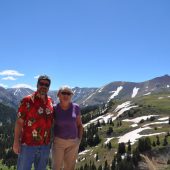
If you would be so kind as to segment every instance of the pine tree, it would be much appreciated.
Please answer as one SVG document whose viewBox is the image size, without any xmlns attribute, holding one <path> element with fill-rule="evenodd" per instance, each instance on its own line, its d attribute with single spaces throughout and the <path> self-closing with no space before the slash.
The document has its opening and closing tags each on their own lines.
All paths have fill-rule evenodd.
<svg viewBox="0 0 170 170">
<path fill-rule="evenodd" d="M 120 119 L 119 125 L 122 126 L 122 121 Z"/>
<path fill-rule="evenodd" d="M 112 161 L 111 170 L 116 170 L 116 158 L 114 156 L 114 159 Z"/>
<path fill-rule="evenodd" d="M 141 160 L 140 153 L 137 147 L 134 151 L 133 149 L 133 157 L 132 155 L 133 164 L 136 166 L 138 166 L 138 162 Z"/>
<path fill-rule="evenodd" d="M 156 143 L 159 147 L 160 143 L 159 136 L 156 136 L 157 140 Z"/>
<path fill-rule="evenodd" d="M 96 157 L 96 161 L 98 161 L 99 157 L 97 152 Z"/>
<path fill-rule="evenodd" d="M 98 120 L 96 126 L 97 124 L 97 128 L 98 127 L 102 126 L 100 125 L 100 121 Z"/>
<path fill-rule="evenodd" d="M 106 133 L 109 137 L 111 135 L 113 131 L 113 128 L 111 127 L 109 127 Z"/>
<path fill-rule="evenodd" d="M 117 153 L 116 157 L 117 163 L 121 162 L 122 158 L 120 153 Z"/>
<path fill-rule="evenodd" d="M 98 170 L 102 170 L 102 166 L 101 164 L 98 168 Z"/>
<path fill-rule="evenodd" d="M 119 143 L 118 148 L 118 153 L 122 155 L 122 154 L 126 153 L 126 150 L 125 143 Z"/>
<path fill-rule="evenodd" d="M 167 146 L 168 144 L 167 137 L 166 136 L 164 137 L 163 146 Z"/>
<path fill-rule="evenodd" d="M 80 168 L 80 170 L 84 170 L 82 165 Z"/>
<path fill-rule="evenodd" d="M 128 153 L 131 153 L 131 143 L 129 139 L 128 144 Z"/>
<path fill-rule="evenodd" d="M 96 165 L 95 167 L 94 161 L 91 166 L 91 169 L 93 170 L 97 170 Z"/>
<path fill-rule="evenodd" d="M 109 170 L 110 169 L 108 163 L 106 159 L 104 166 L 104 169 L 102 170 Z"/>
<path fill-rule="evenodd" d="M 155 147 L 156 147 L 156 145 L 155 141 L 153 141 L 152 146 Z"/>
<path fill-rule="evenodd" d="M 107 145 L 108 149 L 110 150 L 112 147 L 112 145 L 110 141 Z"/>
<path fill-rule="evenodd" d="M 150 151 L 152 147 L 151 146 L 151 141 L 149 137 L 146 137 L 145 140 L 145 151 Z"/>
</svg>

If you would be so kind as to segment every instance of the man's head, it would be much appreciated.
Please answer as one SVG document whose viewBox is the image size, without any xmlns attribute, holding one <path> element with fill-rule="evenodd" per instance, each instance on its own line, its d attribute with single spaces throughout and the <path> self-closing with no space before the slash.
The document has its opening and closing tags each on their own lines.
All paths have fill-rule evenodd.
<svg viewBox="0 0 170 170">
<path fill-rule="evenodd" d="M 39 76 L 37 84 L 37 90 L 40 95 L 47 95 L 47 93 L 49 89 L 51 82 L 50 78 L 46 75 L 42 75 L 40 76 Z"/>
</svg>

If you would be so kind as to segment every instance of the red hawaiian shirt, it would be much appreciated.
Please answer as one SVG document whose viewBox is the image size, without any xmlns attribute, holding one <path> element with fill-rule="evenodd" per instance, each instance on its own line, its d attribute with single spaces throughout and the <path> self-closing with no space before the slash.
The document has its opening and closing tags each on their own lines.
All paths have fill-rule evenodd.
<svg viewBox="0 0 170 170">
<path fill-rule="evenodd" d="M 26 144 L 32 146 L 42 145 L 46 145 L 50 143 L 50 139 L 51 129 L 53 121 L 53 103 L 51 98 L 47 96 L 47 100 L 45 104 L 42 99 L 38 97 L 37 92 L 34 93 L 34 94 L 27 96 L 22 100 L 18 110 L 18 118 L 22 118 L 24 120 L 24 124 L 22 132 L 21 142 L 22 144 Z"/>
</svg>

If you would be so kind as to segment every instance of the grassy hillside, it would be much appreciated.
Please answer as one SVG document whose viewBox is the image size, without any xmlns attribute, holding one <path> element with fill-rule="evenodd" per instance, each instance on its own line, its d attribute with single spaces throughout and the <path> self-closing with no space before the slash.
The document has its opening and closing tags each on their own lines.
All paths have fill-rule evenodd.
<svg viewBox="0 0 170 170">
<path fill-rule="evenodd" d="M 145 127 L 149 127 L 150 129 L 143 130 L 139 135 L 158 134 L 157 135 L 149 136 L 151 143 L 152 144 L 158 140 L 156 136 L 160 137 L 159 138 L 160 145 L 152 146 L 152 149 L 165 147 L 164 144 L 165 137 L 170 130 L 170 126 L 167 118 L 165 124 L 165 119 L 161 121 L 158 119 L 168 117 L 170 116 L 170 94 L 165 94 L 161 93 L 159 94 L 149 95 L 133 99 L 132 104 L 138 106 L 126 111 L 120 116 L 110 124 L 108 123 L 103 124 L 101 123 L 98 129 L 98 133 L 101 141 L 97 146 L 93 147 L 86 147 L 87 153 L 79 155 L 79 160 L 77 164 L 77 169 L 88 164 L 92 164 L 93 161 L 97 168 L 100 164 L 104 166 L 104 164 L 107 159 L 108 164 L 111 164 L 113 159 L 117 152 L 118 148 L 119 137 L 120 137 L 136 129 L 144 128 Z M 113 114 L 113 117 L 119 114 L 115 112 L 116 107 L 126 101 L 120 101 L 111 101 L 108 105 L 107 113 Z M 157 115 L 159 116 L 149 119 L 143 120 L 137 123 L 137 127 L 131 127 L 135 122 L 126 122 L 122 120 L 129 119 L 134 119 L 142 116 L 146 116 L 148 115 Z M 105 143 L 108 138 L 112 138 L 110 141 L 111 145 L 110 149 Z M 136 148 L 139 142 L 135 142 L 132 146 L 132 150 Z M 113 130 L 111 134 L 107 134 L 109 127 Z M 170 144 L 170 138 L 168 135 L 167 139 L 167 143 Z M 168 165 L 160 167 L 168 170 Z M 121 125 L 118 125 L 120 121 L 121 121 Z M 167 157 L 166 159 L 166 165 L 167 163 Z M 154 123 L 158 122 L 158 124 Z M 127 150 L 127 143 L 126 148 Z M 133 136 L 130 137 L 133 138 Z M 97 159 L 96 157 L 97 154 Z"/>
<path fill-rule="evenodd" d="M 108 167 L 104 169 L 111 170 L 109 168 L 115 158 L 115 156 L 118 161 L 117 154 L 119 146 L 119 140 L 123 140 L 127 138 L 131 141 L 136 140 L 135 142 L 131 144 L 131 151 L 128 153 L 132 154 L 134 149 L 135 151 L 139 144 L 138 142 L 140 138 L 147 138 L 147 134 L 152 136 L 149 136 L 151 147 L 150 153 L 155 150 L 165 148 L 169 146 L 170 142 L 170 137 L 168 133 L 170 130 L 169 118 L 170 116 L 170 94 L 160 93 L 141 97 L 132 99 L 129 103 L 127 101 L 113 100 L 108 103 L 107 106 L 97 107 L 98 106 L 85 108 L 82 111 L 82 116 L 83 122 L 85 126 L 85 135 L 81 144 L 80 148 L 80 152 L 76 166 L 76 169 L 85 170 L 81 168 L 90 169 L 96 170 L 93 168 L 88 168 L 86 167 L 93 164 L 99 170 L 100 170 L 100 166 Z M 8 120 L 15 120 L 16 112 L 11 108 L 7 107 L 3 105 L 0 105 L 0 114 L 4 118 L 0 120 L 4 123 L 0 128 L 0 145 L 3 146 L 2 154 L 0 154 L 1 158 L 0 159 L 4 159 L 6 165 L 11 166 L 16 163 L 13 159 L 13 154 L 7 152 L 11 149 L 13 139 L 13 135 L 8 134 L 13 134 L 13 126 L 15 125 Z M 154 166 L 160 167 L 161 170 L 168 169 L 169 165 L 167 163 L 169 158 L 165 156 L 160 156 L 164 158 L 163 165 L 158 153 L 153 156 L 157 161 L 153 162 Z M 3 169 L 4 170 L 8 169 L 6 166 L 2 165 L 2 160 L 0 163 L 0 170 Z M 127 139 L 125 143 L 126 149 L 126 153 L 129 148 Z M 122 161 L 127 159 L 126 155 L 122 155 Z M 120 106 L 124 103 L 127 106 Z M 157 115 L 155 116 L 146 117 L 150 115 Z M 143 154 L 147 155 L 147 151 Z M 137 123 L 136 119 L 140 120 Z M 139 130 L 138 134 L 135 132 Z M 9 158 L 9 154 L 11 157 Z M 144 116 L 141 118 L 139 117 Z"/>
</svg>

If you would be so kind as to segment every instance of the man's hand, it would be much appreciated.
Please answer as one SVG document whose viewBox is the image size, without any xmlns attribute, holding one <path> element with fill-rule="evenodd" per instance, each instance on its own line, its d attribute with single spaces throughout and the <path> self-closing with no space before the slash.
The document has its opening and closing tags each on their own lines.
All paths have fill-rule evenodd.
<svg viewBox="0 0 170 170">
<path fill-rule="evenodd" d="M 21 147 L 20 142 L 18 142 L 14 141 L 13 148 L 14 153 L 19 154 L 21 149 Z"/>
</svg>

